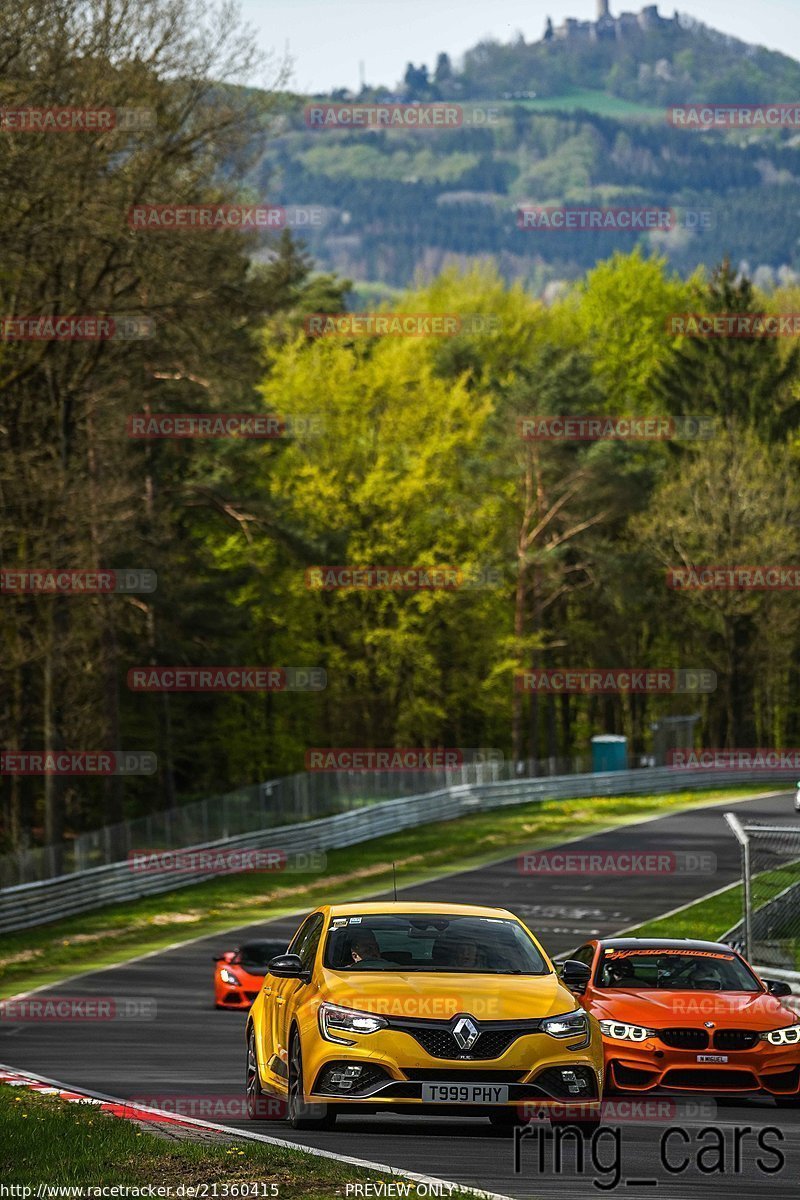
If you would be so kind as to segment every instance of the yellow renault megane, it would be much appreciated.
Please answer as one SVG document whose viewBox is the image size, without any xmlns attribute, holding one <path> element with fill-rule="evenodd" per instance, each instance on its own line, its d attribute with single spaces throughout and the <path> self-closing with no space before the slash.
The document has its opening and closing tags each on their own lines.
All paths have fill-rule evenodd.
<svg viewBox="0 0 800 1200">
<path fill-rule="evenodd" d="M 575 962 L 564 963 L 561 980 L 539 943 L 518 918 L 504 909 L 459 905 L 397 902 L 322 906 L 306 918 L 285 953 L 271 960 L 263 986 L 247 1017 L 247 1109 L 252 1119 L 274 1111 L 274 1096 L 285 1102 L 286 1117 L 294 1128 L 330 1128 L 339 1112 L 449 1112 L 490 1117 L 494 1124 L 512 1124 L 524 1105 L 545 1113 L 577 1105 L 587 1126 L 599 1120 L 603 1078 L 602 1038 L 596 1019 L 579 1007 L 569 987 L 585 985 L 586 965 Z"/>
</svg>

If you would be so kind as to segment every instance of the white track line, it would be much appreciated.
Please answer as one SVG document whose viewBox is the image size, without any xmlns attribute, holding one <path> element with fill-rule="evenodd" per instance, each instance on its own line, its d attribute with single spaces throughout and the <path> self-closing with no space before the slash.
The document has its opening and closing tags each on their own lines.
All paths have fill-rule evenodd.
<svg viewBox="0 0 800 1200">
<path fill-rule="evenodd" d="M 438 1189 L 452 1189 L 454 1193 L 461 1192 L 488 1200 L 513 1200 L 513 1198 L 426 1175 L 305 1145 L 196 1118 L 181 1115 L 179 1122 L 231 1136 L 238 1137 L 301 1153 L 349 1164 L 359 1168 L 397 1176 L 430 1186 L 435 1184 Z M 130 1108 L 133 1112 L 138 1111 L 160 1116 L 170 1123 L 176 1123 L 175 1114 L 120 1098 L 82 1088 L 76 1088 L 31 1072 L 0 1064 L 0 1070 L 57 1089 L 89 1098 Z"/>
</svg>

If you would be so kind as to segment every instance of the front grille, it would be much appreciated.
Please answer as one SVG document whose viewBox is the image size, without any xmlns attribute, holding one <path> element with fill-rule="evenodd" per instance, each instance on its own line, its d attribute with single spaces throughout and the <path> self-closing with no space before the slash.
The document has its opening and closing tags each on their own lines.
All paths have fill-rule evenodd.
<svg viewBox="0 0 800 1200">
<path fill-rule="evenodd" d="M 664 1044 L 673 1048 L 700 1050 L 707 1048 L 709 1041 L 709 1035 L 705 1030 L 686 1028 L 671 1028 L 658 1031 L 657 1036 Z"/>
<path fill-rule="evenodd" d="M 733 1029 L 717 1030 L 714 1035 L 714 1047 L 721 1050 L 745 1050 L 753 1047 L 759 1042 L 759 1034 L 751 1030 Z"/>
<path fill-rule="evenodd" d="M 596 1075 L 591 1069 L 586 1067 L 577 1066 L 564 1068 L 554 1067 L 547 1068 L 534 1078 L 533 1083 L 555 1099 L 584 1100 L 598 1099 L 598 1091 Z M 582 1087 L 579 1092 L 571 1091 L 569 1083 L 562 1078 L 562 1070 L 568 1070 L 573 1073 Z"/>
<path fill-rule="evenodd" d="M 258 997 L 258 991 L 246 991 L 245 995 L 252 1005 Z"/>
<path fill-rule="evenodd" d="M 401 1067 L 402 1072 L 410 1080 L 421 1082 L 431 1081 L 436 1082 L 516 1083 L 522 1080 L 528 1072 L 522 1071 L 513 1071 L 476 1069 L 469 1067 L 459 1069 L 439 1068 L 414 1069 Z"/>
<path fill-rule="evenodd" d="M 711 1067 L 674 1069 L 667 1072 L 662 1081 L 662 1087 L 702 1089 L 714 1088 L 722 1091 L 737 1090 L 757 1090 L 759 1086 L 753 1074 L 749 1071 L 723 1069 Z"/>
<path fill-rule="evenodd" d="M 540 1021 L 535 1019 L 500 1022 L 474 1023 L 480 1032 L 476 1041 L 468 1050 L 461 1047 L 454 1037 L 453 1028 L 460 1017 L 456 1016 L 451 1021 L 389 1020 L 389 1028 L 407 1033 L 432 1057 L 441 1059 L 467 1061 L 488 1060 L 500 1057 L 519 1037 L 540 1031 Z"/>
<path fill-rule="evenodd" d="M 513 1032 L 483 1032 L 470 1049 L 466 1050 L 459 1046 L 451 1032 L 444 1029 L 421 1029 L 411 1033 L 427 1053 L 433 1057 L 452 1060 L 461 1058 L 476 1059 L 491 1059 L 500 1056 L 516 1038 Z"/>
<path fill-rule="evenodd" d="M 237 991 L 232 991 L 225 994 L 222 999 L 223 1004 L 240 1004 L 242 998 L 241 993 Z"/>
</svg>

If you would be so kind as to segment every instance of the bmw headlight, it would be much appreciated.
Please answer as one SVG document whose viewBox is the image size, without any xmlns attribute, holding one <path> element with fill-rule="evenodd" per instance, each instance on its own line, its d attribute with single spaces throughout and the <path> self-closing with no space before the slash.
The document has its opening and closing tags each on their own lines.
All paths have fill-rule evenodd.
<svg viewBox="0 0 800 1200">
<path fill-rule="evenodd" d="M 655 1035 L 656 1031 L 649 1028 L 611 1020 L 601 1020 L 599 1024 L 603 1035 L 614 1040 L 626 1040 L 634 1042 L 642 1042 Z"/>
<path fill-rule="evenodd" d="M 220 971 L 220 977 L 224 983 L 230 986 L 238 986 L 241 984 L 239 978 L 224 966 Z"/>
<path fill-rule="evenodd" d="M 577 1009 L 571 1012 L 543 1019 L 540 1026 L 542 1032 L 556 1038 L 563 1038 L 582 1037 L 582 1041 L 569 1046 L 570 1050 L 580 1049 L 589 1044 L 591 1033 L 588 1014 L 582 1009 Z"/>
<path fill-rule="evenodd" d="M 761 1035 L 763 1039 L 773 1045 L 783 1046 L 788 1045 L 795 1045 L 800 1043 L 800 1023 L 795 1024 L 766 1032 Z"/>
<path fill-rule="evenodd" d="M 370 1034 L 386 1027 L 388 1023 L 383 1017 L 370 1013 L 343 1007 L 324 1002 L 320 1006 L 318 1015 L 320 1031 L 323 1037 L 329 1041 L 347 1045 L 355 1045 L 353 1041 L 337 1035 L 337 1033 Z"/>
</svg>

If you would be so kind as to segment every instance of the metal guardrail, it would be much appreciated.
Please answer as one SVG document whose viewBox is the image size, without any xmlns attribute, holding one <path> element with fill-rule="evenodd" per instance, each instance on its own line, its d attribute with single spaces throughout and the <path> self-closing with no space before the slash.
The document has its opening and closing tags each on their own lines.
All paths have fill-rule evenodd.
<svg viewBox="0 0 800 1200">
<path fill-rule="evenodd" d="M 463 783 L 433 791 L 372 804 L 342 813 L 199 844 L 191 849 L 265 849 L 312 852 L 345 847 L 405 829 L 503 807 L 550 800 L 671 792 L 754 784 L 786 783 L 790 777 L 787 772 L 740 772 L 678 771 L 667 768 L 644 768 L 635 770 L 534 779 L 529 778 L 488 783 Z M 10 932 L 46 923 L 63 917 L 192 885 L 214 877 L 223 872 L 201 871 L 179 874 L 136 872 L 126 860 L 47 880 L 15 886 L 0 892 L 0 932 Z"/>
<path fill-rule="evenodd" d="M 0 888 L 45 881 L 66 874 L 115 863 L 140 848 L 181 849 L 300 821 L 312 820 L 379 802 L 462 784 L 521 778 L 562 776 L 590 769 L 588 760 L 580 758 L 529 759 L 518 763 L 503 761 L 500 751 L 478 750 L 466 752 L 473 756 L 457 769 L 406 771 L 388 770 L 303 772 L 243 787 L 223 795 L 215 795 L 79 834 L 57 845 L 35 846 L 0 854 Z"/>
</svg>

